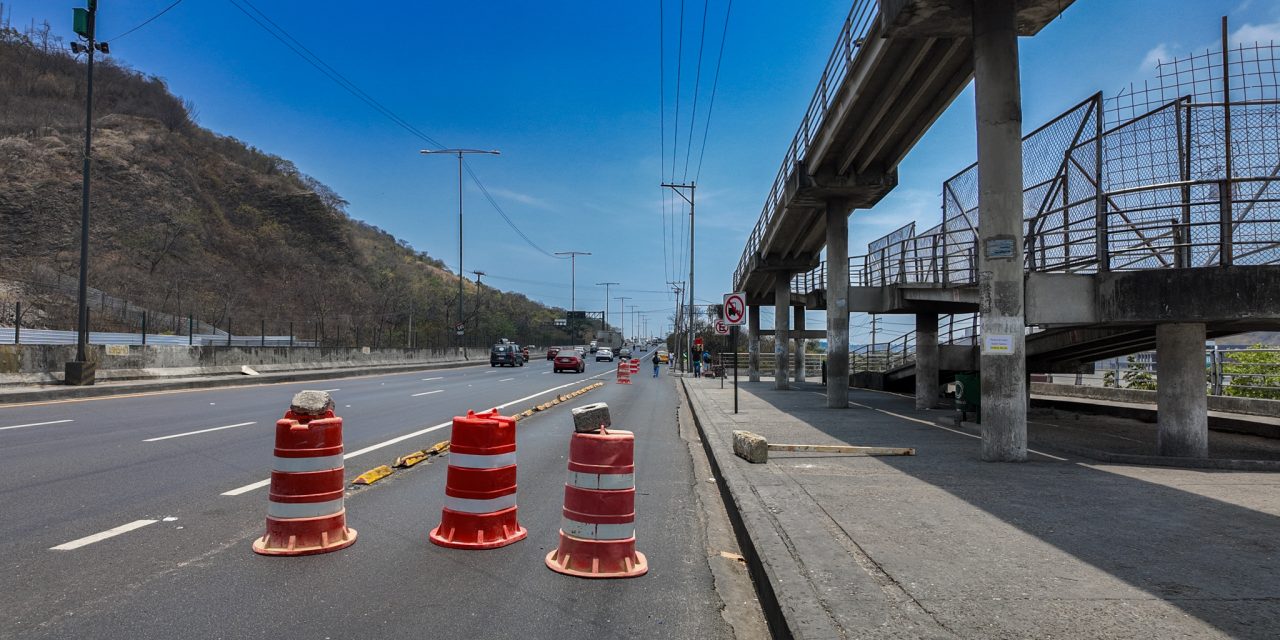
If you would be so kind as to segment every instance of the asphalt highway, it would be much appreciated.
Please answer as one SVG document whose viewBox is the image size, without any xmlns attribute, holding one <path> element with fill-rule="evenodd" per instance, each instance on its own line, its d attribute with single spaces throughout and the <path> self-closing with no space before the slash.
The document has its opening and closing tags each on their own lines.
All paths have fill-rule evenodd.
<svg viewBox="0 0 1280 640">
<path fill-rule="evenodd" d="M 209 638 L 354 637 L 389 632 L 462 638 L 730 638 L 708 565 L 689 449 L 676 428 L 676 389 L 669 378 L 652 379 L 644 366 L 632 385 L 615 385 L 613 364 L 589 362 L 586 374 L 551 373 L 551 362 L 535 359 L 523 368 L 478 367 L 261 386 L 164 393 L 0 407 L 0 638 Z M 330 390 L 344 424 L 347 478 L 449 437 L 451 416 L 496 406 L 511 414 L 598 380 L 607 385 L 518 424 L 519 514 L 529 538 L 500 550 L 476 551 L 449 550 L 428 543 L 427 532 L 440 521 L 447 455 L 347 493 L 348 525 L 360 532 L 353 547 L 320 556 L 269 559 L 252 553 L 251 542 L 263 532 L 275 423 L 295 393 L 305 388 Z M 556 545 L 571 424 L 569 406 L 599 401 L 609 402 L 616 426 L 637 433 L 637 548 L 649 557 L 650 574 L 636 579 L 597 581 L 560 576 L 544 567 L 543 556 Z"/>
</svg>

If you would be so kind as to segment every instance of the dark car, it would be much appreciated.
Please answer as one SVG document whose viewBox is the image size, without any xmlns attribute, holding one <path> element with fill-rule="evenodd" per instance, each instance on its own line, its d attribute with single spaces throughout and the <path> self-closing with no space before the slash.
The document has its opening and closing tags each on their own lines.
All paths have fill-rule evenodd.
<svg viewBox="0 0 1280 640">
<path fill-rule="evenodd" d="M 550 347 L 547 349 L 546 358 L 548 360 L 553 360 L 561 349 L 558 347 Z"/>
<path fill-rule="evenodd" d="M 554 360 L 553 367 L 554 372 L 567 371 L 574 371 L 582 374 L 585 370 L 585 362 L 582 357 L 582 354 L 575 349 L 565 349 L 556 355 Z"/>
<path fill-rule="evenodd" d="M 500 365 L 515 366 L 524 366 L 524 359 L 517 345 L 510 343 L 501 343 L 493 345 L 491 349 L 490 360 L 491 367 L 495 367 Z"/>
<path fill-rule="evenodd" d="M 622 347 L 624 348 L 619 349 L 616 355 L 622 359 L 628 359 L 631 357 L 632 353 L 630 349 L 626 347 Z"/>
</svg>

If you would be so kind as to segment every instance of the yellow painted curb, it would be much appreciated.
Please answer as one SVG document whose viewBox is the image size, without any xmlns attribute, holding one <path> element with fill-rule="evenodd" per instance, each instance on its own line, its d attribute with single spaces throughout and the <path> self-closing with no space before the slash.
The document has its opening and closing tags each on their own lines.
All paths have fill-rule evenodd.
<svg viewBox="0 0 1280 640">
<path fill-rule="evenodd" d="M 430 451 L 437 455 L 445 453 L 449 451 L 451 440 L 444 440 L 433 445 L 429 450 Z"/>
<path fill-rule="evenodd" d="M 359 475 L 352 483 L 354 485 L 370 485 L 377 481 L 390 475 L 393 473 L 393 469 L 386 465 L 382 465 Z"/>
<path fill-rule="evenodd" d="M 423 450 L 419 450 L 397 458 L 392 466 L 398 468 L 404 468 L 411 467 L 428 458 L 431 454 L 427 451 Z"/>
</svg>

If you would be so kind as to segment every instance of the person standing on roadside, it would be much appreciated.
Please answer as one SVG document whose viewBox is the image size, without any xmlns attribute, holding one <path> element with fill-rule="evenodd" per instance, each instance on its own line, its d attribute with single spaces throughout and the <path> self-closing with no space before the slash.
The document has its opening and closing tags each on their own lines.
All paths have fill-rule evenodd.
<svg viewBox="0 0 1280 640">
<path fill-rule="evenodd" d="M 659 375 L 660 366 L 661 362 L 657 350 L 655 349 L 651 357 L 653 369 L 653 377 L 658 379 Z"/>
</svg>

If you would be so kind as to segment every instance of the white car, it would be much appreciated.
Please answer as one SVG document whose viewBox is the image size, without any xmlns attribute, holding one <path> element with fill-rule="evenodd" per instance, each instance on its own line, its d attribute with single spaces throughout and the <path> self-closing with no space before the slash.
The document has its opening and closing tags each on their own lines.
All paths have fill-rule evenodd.
<svg viewBox="0 0 1280 640">
<path fill-rule="evenodd" d="M 598 348 L 595 354 L 595 358 L 597 362 L 602 361 L 607 361 L 612 362 L 614 359 L 614 355 L 611 349 L 607 348 Z"/>
</svg>

